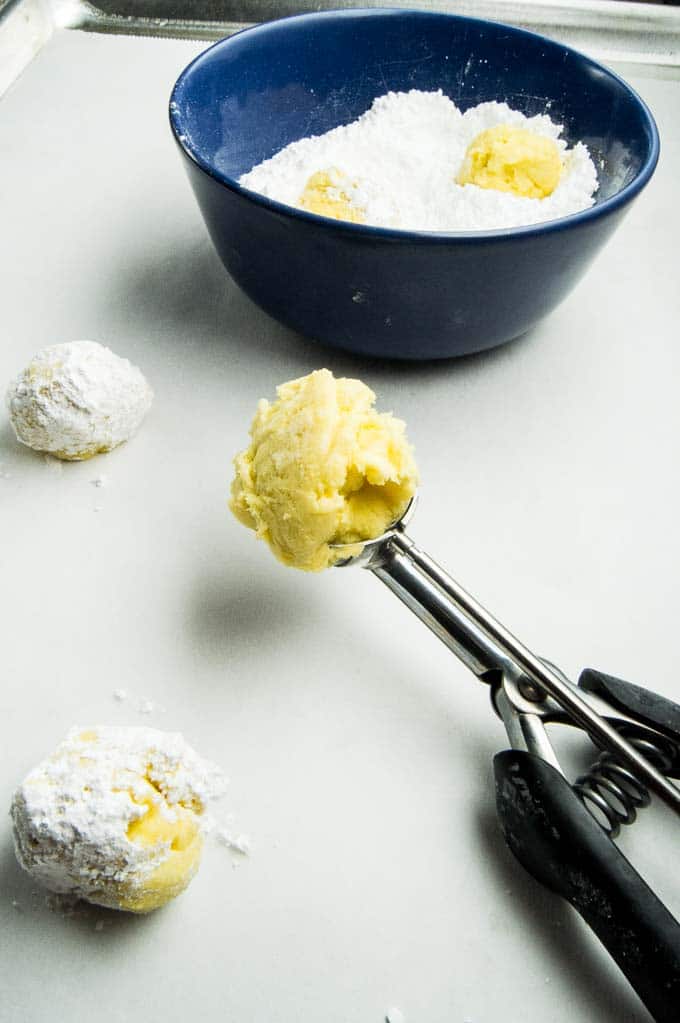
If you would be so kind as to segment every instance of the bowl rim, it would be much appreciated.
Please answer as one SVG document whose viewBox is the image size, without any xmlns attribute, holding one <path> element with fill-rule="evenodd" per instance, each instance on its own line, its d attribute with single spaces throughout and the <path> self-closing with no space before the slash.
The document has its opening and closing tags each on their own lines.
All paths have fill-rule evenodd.
<svg viewBox="0 0 680 1023">
<path fill-rule="evenodd" d="M 650 109 L 638 93 L 617 73 L 582 52 L 539 33 L 493 20 L 445 12 L 386 7 L 365 8 L 360 7 L 295 14 L 263 22 L 250 26 L 217 41 L 197 55 L 182 71 L 174 84 L 169 101 L 169 121 L 175 140 L 182 151 L 197 167 L 220 184 L 248 201 L 281 215 L 334 229 L 367 240 L 380 238 L 397 242 L 446 243 L 461 241 L 481 243 L 491 241 L 548 234 L 587 223 L 613 213 L 633 200 L 649 181 L 658 163 L 660 148 L 658 128 Z M 530 38 L 550 47 L 559 47 L 616 82 L 638 104 L 651 136 L 650 153 L 632 181 L 609 197 L 581 211 L 533 224 L 506 228 L 460 231 L 432 231 L 385 227 L 338 220 L 309 212 L 268 197 L 239 184 L 238 180 L 218 170 L 194 148 L 180 126 L 181 113 L 177 97 L 197 66 L 209 59 L 214 50 L 226 48 L 236 39 L 246 35 L 276 30 L 283 23 L 332 20 L 356 17 L 403 16 L 489 26 Z"/>
</svg>

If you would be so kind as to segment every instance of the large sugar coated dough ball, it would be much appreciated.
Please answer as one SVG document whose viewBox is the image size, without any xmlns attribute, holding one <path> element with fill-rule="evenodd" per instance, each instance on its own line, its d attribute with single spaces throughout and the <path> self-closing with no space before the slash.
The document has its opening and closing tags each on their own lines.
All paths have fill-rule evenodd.
<svg viewBox="0 0 680 1023">
<path fill-rule="evenodd" d="M 72 895 L 101 906 L 143 914 L 162 906 L 186 888 L 199 866 L 203 841 L 204 811 L 209 800 L 222 792 L 227 781 L 216 766 L 200 758 L 179 733 L 167 733 L 144 727 L 99 727 L 71 730 L 52 756 L 35 766 L 15 792 L 11 807 L 16 857 L 25 870 L 51 891 Z"/>
<path fill-rule="evenodd" d="M 112 449 L 130 438 L 140 425 L 153 400 L 153 392 L 139 369 L 97 342 L 82 340 L 54 345 L 41 350 L 10 386 L 7 393 L 7 404 L 13 428 L 19 441 L 34 449 L 67 460 L 83 460 Z"/>
</svg>

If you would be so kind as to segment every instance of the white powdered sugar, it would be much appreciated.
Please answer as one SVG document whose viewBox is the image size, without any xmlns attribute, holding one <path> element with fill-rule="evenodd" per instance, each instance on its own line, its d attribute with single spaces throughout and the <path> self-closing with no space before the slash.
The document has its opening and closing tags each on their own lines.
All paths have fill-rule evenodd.
<svg viewBox="0 0 680 1023">
<path fill-rule="evenodd" d="M 121 908 L 121 893 L 133 894 L 170 855 L 170 841 L 135 842 L 128 837 L 129 826 L 149 812 L 149 794 L 164 820 L 175 821 L 188 811 L 199 824 L 207 803 L 223 793 L 227 781 L 219 768 L 199 757 L 179 733 L 165 733 L 151 728 L 102 726 L 72 729 L 53 755 L 34 768 L 15 792 L 11 807 L 16 855 L 22 867 L 53 892 L 77 896 L 100 905 Z"/>
<path fill-rule="evenodd" d="M 41 350 L 10 386 L 7 393 L 7 405 L 16 437 L 29 447 L 66 460 L 82 460 L 115 447 L 130 438 L 136 431 L 151 405 L 153 392 L 139 369 L 96 342 L 84 340 L 54 345 Z"/>
<path fill-rule="evenodd" d="M 242 834 L 234 835 L 227 827 L 220 827 L 216 833 L 216 837 L 219 843 L 231 851 L 238 853 L 244 856 L 249 856 L 251 849 L 251 844 L 249 836 Z"/>
<path fill-rule="evenodd" d="M 503 102 L 484 102 L 462 113 L 442 91 L 428 92 L 415 90 L 405 93 L 389 93 L 376 99 L 369 110 L 357 120 L 321 135 L 297 140 L 238 179 L 243 187 L 296 207 L 311 175 L 317 172 L 341 172 L 342 188 L 354 207 L 364 209 L 366 225 L 424 231 L 473 231 L 516 227 L 558 218 L 591 207 L 598 184 L 595 167 L 586 146 L 579 141 L 571 150 L 560 136 L 563 129 L 545 113 L 528 118 Z M 514 125 L 555 140 L 563 159 L 563 172 L 554 193 L 542 199 L 527 198 L 471 184 L 459 185 L 454 182 L 469 144 L 482 131 L 500 124 Z"/>
</svg>

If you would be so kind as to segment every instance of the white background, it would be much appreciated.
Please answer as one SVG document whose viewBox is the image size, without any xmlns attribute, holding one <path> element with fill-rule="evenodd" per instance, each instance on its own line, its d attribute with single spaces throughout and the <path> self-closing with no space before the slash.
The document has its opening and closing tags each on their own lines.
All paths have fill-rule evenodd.
<svg viewBox="0 0 680 1023">
<path fill-rule="evenodd" d="M 647 1018 L 616 969 L 567 905 L 535 885 L 505 850 L 493 812 L 492 757 L 506 742 L 483 687 L 368 572 L 332 571 L 313 577 L 282 568 L 230 515 L 226 506 L 233 454 L 244 445 L 256 401 L 281 382 L 322 366 L 364 379 L 378 394 L 380 407 L 407 419 L 424 481 L 412 535 L 525 641 L 575 676 L 583 666 L 601 667 L 680 700 L 676 643 L 678 595 L 678 267 L 680 140 L 677 133 L 678 83 L 638 72 L 628 75 L 659 119 L 663 153 L 657 174 L 585 280 L 550 318 L 522 340 L 483 356 L 437 364 L 384 364 L 329 350 L 278 326 L 250 303 L 225 274 L 209 242 L 167 126 L 166 103 L 176 75 L 203 44 L 59 33 L 0 103 L 1 386 L 46 343 L 95 338 L 140 365 L 157 392 L 153 410 L 134 441 L 92 462 L 55 467 L 15 442 L 4 412 L 0 415 L 1 805 L 8 808 L 14 786 L 75 724 L 126 723 L 181 730 L 201 753 L 220 762 L 232 779 L 220 818 L 252 838 L 252 855 L 244 860 L 209 841 L 201 871 L 186 895 L 145 919 L 83 906 L 71 917 L 55 911 L 14 861 L 8 817 L 0 822 L 0 1019 L 5 1023 L 221 1020 L 242 1023 L 380 1023 L 393 1005 L 412 1023 L 573 1023 L 620 1023 Z M 677 915 L 677 820 L 654 808 L 622 839 L 622 847 Z M 569 751 L 587 764 L 588 743 L 579 739 Z M 147 698 L 157 709 L 144 717 L 137 708 Z M 112 698 L 117 687 L 131 694 L 122 705 Z"/>
</svg>

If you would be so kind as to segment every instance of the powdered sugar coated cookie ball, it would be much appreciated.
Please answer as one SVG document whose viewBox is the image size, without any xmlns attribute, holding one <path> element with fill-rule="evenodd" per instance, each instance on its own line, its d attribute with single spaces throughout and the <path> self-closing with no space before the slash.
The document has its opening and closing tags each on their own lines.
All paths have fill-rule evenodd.
<svg viewBox="0 0 680 1023">
<path fill-rule="evenodd" d="M 186 888 L 199 866 L 205 825 L 204 811 L 209 800 L 222 794 L 226 781 L 220 769 L 199 757 L 180 734 L 139 727 L 100 726 L 84 729 L 72 729 L 54 753 L 31 771 L 16 791 L 11 805 L 15 850 L 20 864 L 33 878 L 54 892 L 78 897 L 102 906 L 144 914 L 163 905 Z"/>
<path fill-rule="evenodd" d="M 49 346 L 40 351 L 10 386 L 7 393 L 7 404 L 13 428 L 19 441 L 34 449 L 67 460 L 83 460 L 110 450 L 130 438 L 136 431 L 152 403 L 153 392 L 139 369 L 97 342 L 81 340 Z"/>
</svg>

